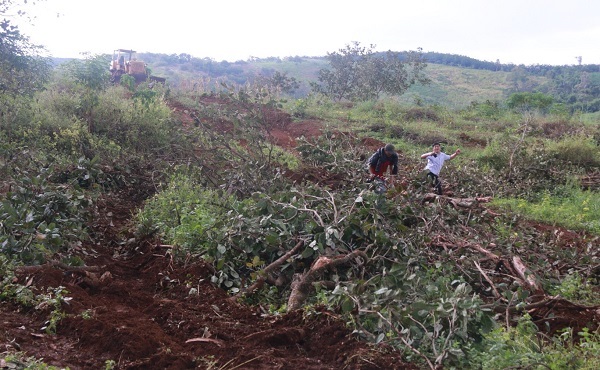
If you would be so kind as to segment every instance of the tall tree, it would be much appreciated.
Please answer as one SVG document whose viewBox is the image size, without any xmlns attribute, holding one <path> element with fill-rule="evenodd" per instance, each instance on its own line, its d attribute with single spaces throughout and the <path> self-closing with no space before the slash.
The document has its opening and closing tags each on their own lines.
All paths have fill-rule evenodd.
<svg viewBox="0 0 600 370">
<path fill-rule="evenodd" d="M 0 94 L 20 95 L 25 94 L 29 94 L 40 88 L 43 84 L 48 79 L 50 71 L 50 60 L 39 55 L 44 50 L 42 46 L 32 44 L 27 36 L 23 35 L 11 19 L 18 17 L 27 17 L 27 14 L 21 10 L 17 10 L 16 7 L 19 3 L 27 4 L 27 0 L 20 1 L 6 0 L 0 0 L 0 17 L 3 18 L 0 22 Z"/>
<path fill-rule="evenodd" d="M 320 92 L 336 100 L 346 99 L 356 101 L 375 99 L 379 98 L 381 94 L 402 95 L 409 87 L 418 82 L 425 84 L 430 81 L 424 76 L 423 71 L 426 66 L 421 49 L 405 53 L 401 53 L 389 51 L 385 53 L 377 53 L 373 51 L 375 44 L 365 48 L 355 41 L 336 52 L 328 53 L 326 59 L 330 62 L 331 69 L 323 69 L 319 71 L 318 83 L 311 83 L 313 91 Z"/>
</svg>

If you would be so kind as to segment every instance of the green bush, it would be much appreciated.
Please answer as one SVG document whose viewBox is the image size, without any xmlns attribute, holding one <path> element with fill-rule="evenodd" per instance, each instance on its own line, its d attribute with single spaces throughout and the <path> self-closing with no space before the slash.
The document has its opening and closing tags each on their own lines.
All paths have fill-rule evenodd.
<svg viewBox="0 0 600 370">
<path fill-rule="evenodd" d="M 171 111 L 163 99 L 167 91 L 159 86 L 152 90 L 145 88 L 133 93 L 122 86 L 109 86 L 104 89 L 90 91 L 82 85 L 59 75 L 45 92 L 40 93 L 31 108 L 30 120 L 20 119 L 19 137 L 49 149 L 55 148 L 68 154 L 76 152 L 80 155 L 85 151 L 97 154 L 102 153 L 106 147 L 122 147 L 138 152 L 158 151 L 165 150 L 168 145 L 176 141 L 183 143 L 175 132 L 171 116 Z M 110 157 L 115 156 L 115 152 L 106 154 Z"/>
<path fill-rule="evenodd" d="M 590 305 L 596 305 L 600 303 L 600 299 L 594 291 L 594 285 L 585 282 L 589 281 L 583 277 L 576 271 L 571 273 L 570 273 L 563 278 L 559 285 L 555 287 L 552 294 L 558 294 L 568 300 Z"/>
<path fill-rule="evenodd" d="M 477 161 L 483 166 L 492 168 L 496 170 L 503 170 L 508 166 L 511 156 L 510 147 L 515 145 L 515 141 L 507 134 L 503 134 L 495 137 L 478 156 Z M 523 155 L 523 149 L 519 150 L 514 153 Z"/>
<path fill-rule="evenodd" d="M 514 93 L 510 95 L 506 102 L 508 108 L 516 110 L 524 111 L 533 110 L 537 110 L 541 112 L 548 112 L 554 101 L 554 99 L 552 96 L 539 92 L 535 93 L 527 92 L 520 92 L 518 93 Z"/>
<path fill-rule="evenodd" d="M 523 368 L 540 369 L 579 369 L 592 370 L 600 367 L 600 333 L 590 333 L 587 328 L 578 333 L 576 338 L 571 329 L 566 329 L 560 335 L 545 339 L 539 336 L 537 326 L 531 321 L 530 316 L 526 315 L 519 319 L 518 325 L 514 328 L 499 328 L 486 335 L 482 345 L 471 352 L 471 363 L 477 368 L 494 370 L 512 368 L 517 365 Z"/>
<path fill-rule="evenodd" d="M 69 184 L 56 184 L 49 181 L 53 168 L 46 168 L 34 175 L 23 173 L 15 178 L 14 190 L 7 193 L 5 198 L 0 205 L 0 252 L 10 257 L 28 264 L 42 263 L 48 256 L 58 251 L 65 251 L 87 236 L 83 226 L 87 218 L 86 211 L 91 202 L 90 198 L 79 190 L 77 185 L 73 187 Z"/>
<path fill-rule="evenodd" d="M 94 111 L 92 132 L 107 138 L 123 147 L 130 148 L 139 152 L 158 151 L 165 150 L 175 137 L 171 119 L 171 110 L 161 98 L 145 99 L 128 99 L 122 87 L 116 86 L 108 89 L 100 94 L 98 104 Z"/>
<path fill-rule="evenodd" d="M 600 148 L 592 137 L 584 136 L 568 136 L 558 141 L 550 141 L 546 143 L 549 153 L 559 160 L 581 166 L 586 167 L 600 167 L 600 158 L 597 153 L 600 153 Z"/>
<path fill-rule="evenodd" d="M 138 231 L 141 235 L 148 235 L 158 232 L 163 238 L 164 242 L 177 246 L 177 251 L 184 255 L 190 254 L 199 255 L 210 254 L 212 248 L 217 247 L 214 243 L 215 236 L 211 237 L 211 233 L 218 223 L 224 219 L 229 208 L 228 204 L 233 200 L 217 191 L 204 188 L 189 177 L 182 175 L 176 175 L 171 180 L 168 187 L 146 202 L 143 208 L 136 216 Z"/>
<path fill-rule="evenodd" d="M 15 272 L 14 274 L 15 265 L 14 261 L 9 260 L 5 255 L 0 254 L 0 301 L 11 300 L 25 307 L 31 307 L 35 305 L 35 295 L 29 287 L 16 283 Z"/>
</svg>

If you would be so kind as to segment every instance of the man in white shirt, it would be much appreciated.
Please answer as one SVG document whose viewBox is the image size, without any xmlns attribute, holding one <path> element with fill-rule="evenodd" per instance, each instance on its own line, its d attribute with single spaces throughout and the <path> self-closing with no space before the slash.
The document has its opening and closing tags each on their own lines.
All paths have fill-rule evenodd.
<svg viewBox="0 0 600 370">
<path fill-rule="evenodd" d="M 434 143 L 432 151 L 421 155 L 421 159 L 427 159 L 427 165 L 424 170 L 428 171 L 426 177 L 428 182 L 434 187 L 437 194 L 442 195 L 443 194 L 441 180 L 440 182 L 439 175 L 445 161 L 454 159 L 460 153 L 460 149 L 457 149 L 451 156 L 441 151 L 441 147 L 440 143 Z"/>
</svg>

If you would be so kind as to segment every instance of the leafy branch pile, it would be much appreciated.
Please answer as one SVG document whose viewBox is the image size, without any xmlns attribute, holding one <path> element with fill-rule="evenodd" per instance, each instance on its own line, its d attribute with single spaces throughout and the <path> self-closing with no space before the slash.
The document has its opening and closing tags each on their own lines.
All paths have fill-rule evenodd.
<svg viewBox="0 0 600 370">
<path fill-rule="evenodd" d="M 506 323 L 509 329 L 526 308 L 539 326 L 546 325 L 549 335 L 561 328 L 544 307 L 554 302 L 557 314 L 563 310 L 578 318 L 578 329 L 584 328 L 592 307 L 554 298 L 549 295 L 560 289 L 553 266 L 566 263 L 558 271 L 573 269 L 598 258 L 597 249 L 578 250 L 576 255 L 567 256 L 564 249 L 541 230 L 520 223 L 519 217 L 503 216 L 486 204 L 490 199 L 477 196 L 477 191 L 493 182 L 492 176 L 512 182 L 517 178 L 543 188 L 546 178 L 535 173 L 531 176 L 521 159 L 529 155 L 516 141 L 488 153 L 488 158 L 512 164 L 482 175 L 481 168 L 460 168 L 447 179 L 458 184 L 465 198 L 431 198 L 425 186 L 414 179 L 416 164 L 409 157 L 402 159 L 403 177 L 399 186 L 384 196 L 375 194 L 364 181 L 362 160 L 370 153 L 354 135 L 330 129 L 318 138 L 302 138 L 296 148 L 300 161 L 290 168 L 288 159 L 269 141 L 270 131 L 278 127 L 265 112 L 276 105 L 265 94 L 245 92 L 220 96 L 218 104 L 209 104 L 200 99 L 194 108 L 201 124 L 191 130 L 203 152 L 196 157 L 196 166 L 181 166 L 168 188 L 155 196 L 139 214 L 140 232 L 159 232 L 180 256 L 187 258 L 201 257 L 214 263 L 216 270 L 213 281 L 231 292 L 234 298 L 269 306 L 272 312 L 294 309 L 313 304 L 326 305 L 347 319 L 359 335 L 377 342 L 389 342 L 404 350 L 407 358 L 434 366 L 438 364 L 465 366 L 477 360 L 497 339 L 498 323 Z M 334 176 L 339 180 L 336 186 L 323 186 L 312 176 L 312 181 L 292 182 L 290 174 L 300 172 Z M 498 187 L 498 194 L 515 194 L 520 189 Z M 593 269 L 581 272 L 589 277 L 594 274 Z M 556 161 L 545 151 L 541 157 Z M 589 243 L 598 241 L 591 235 Z"/>
</svg>

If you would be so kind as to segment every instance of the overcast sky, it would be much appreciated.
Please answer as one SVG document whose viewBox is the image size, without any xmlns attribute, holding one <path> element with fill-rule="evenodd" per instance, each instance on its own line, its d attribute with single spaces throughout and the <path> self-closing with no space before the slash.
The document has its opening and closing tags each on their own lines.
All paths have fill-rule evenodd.
<svg viewBox="0 0 600 370">
<path fill-rule="evenodd" d="M 594 0 L 372 0 L 304 0 L 300 1 L 278 0 L 173 0 L 155 1 L 133 0 L 48 0 L 29 9 L 38 16 L 33 25 L 21 25 L 21 29 L 33 42 L 45 45 L 53 57 L 78 57 L 83 51 L 95 54 L 112 53 L 113 49 L 124 48 L 145 52 L 172 54 L 188 53 L 195 57 L 230 61 L 245 60 L 251 57 L 322 56 L 339 49 L 353 41 L 358 41 L 364 46 L 376 44 L 376 51 L 400 51 L 422 49 L 426 52 L 437 52 L 463 55 L 481 60 L 505 63 L 567 65 L 577 64 L 576 57 L 581 56 L 583 64 L 600 64 L 600 1 Z"/>
</svg>

